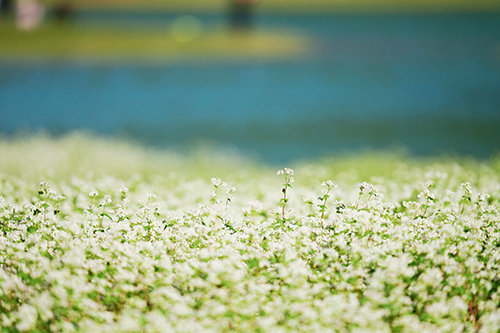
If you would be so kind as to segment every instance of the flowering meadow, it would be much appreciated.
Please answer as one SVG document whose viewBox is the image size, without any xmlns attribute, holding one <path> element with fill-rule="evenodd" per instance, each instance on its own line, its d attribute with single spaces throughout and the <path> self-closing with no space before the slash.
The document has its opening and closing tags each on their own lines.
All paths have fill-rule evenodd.
<svg viewBox="0 0 500 333">
<path fill-rule="evenodd" d="M 418 159 L 387 153 L 367 153 L 295 163 L 289 166 L 270 166 L 230 151 L 220 152 L 209 147 L 180 154 L 174 151 L 153 151 L 125 142 L 76 134 L 56 139 L 40 136 L 0 140 L 0 324 L 2 332 L 421 332 L 500 332 L 500 160 L 481 162 L 460 158 Z"/>
</svg>

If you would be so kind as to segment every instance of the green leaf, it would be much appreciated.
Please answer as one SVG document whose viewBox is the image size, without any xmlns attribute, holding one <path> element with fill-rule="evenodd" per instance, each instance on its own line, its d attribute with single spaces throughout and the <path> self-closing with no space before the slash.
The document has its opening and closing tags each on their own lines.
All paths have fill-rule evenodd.
<svg viewBox="0 0 500 333">
<path fill-rule="evenodd" d="M 30 226 L 27 229 L 27 233 L 30 234 L 36 232 L 38 229 L 38 227 L 34 225 Z"/>
<path fill-rule="evenodd" d="M 251 258 L 253 259 L 249 259 L 247 262 L 249 269 L 251 269 L 255 267 L 258 267 L 259 265 L 259 260 L 256 258 Z"/>
</svg>

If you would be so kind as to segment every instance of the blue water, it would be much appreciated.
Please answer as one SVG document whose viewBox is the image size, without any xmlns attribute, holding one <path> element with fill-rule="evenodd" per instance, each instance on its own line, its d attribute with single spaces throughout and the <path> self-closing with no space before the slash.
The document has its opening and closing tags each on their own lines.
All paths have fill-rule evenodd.
<svg viewBox="0 0 500 333">
<path fill-rule="evenodd" d="M 99 133 L 124 135 L 155 146 L 181 144 L 198 139 L 228 144 L 275 161 L 311 157 L 330 152 L 367 148 L 385 148 L 401 145 L 418 154 L 432 154 L 452 151 L 481 158 L 489 156 L 500 150 L 500 13 L 477 13 L 473 14 L 299 16 L 260 15 L 256 17 L 256 27 L 261 28 L 292 28 L 308 35 L 314 46 L 313 54 L 297 61 L 258 61 L 251 63 L 216 61 L 207 64 L 147 65 L 103 65 L 88 63 L 49 64 L 42 62 L 19 65 L 0 60 L 0 132 L 11 133 L 25 129 L 44 129 L 57 133 L 80 129 L 89 129 Z M 90 25 L 165 26 L 176 16 L 160 14 L 86 13 L 76 17 L 74 24 Z M 199 17 L 207 25 L 224 24 L 225 18 L 219 14 Z"/>
</svg>

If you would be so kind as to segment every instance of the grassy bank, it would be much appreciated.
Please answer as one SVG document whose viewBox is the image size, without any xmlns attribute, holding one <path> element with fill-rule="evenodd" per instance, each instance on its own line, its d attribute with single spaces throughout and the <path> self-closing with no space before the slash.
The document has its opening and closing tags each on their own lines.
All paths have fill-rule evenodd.
<svg viewBox="0 0 500 333">
<path fill-rule="evenodd" d="M 456 0 L 452 1 L 444 0 L 352 0 L 348 1 L 342 0 L 311 0 L 307 1 L 299 0 L 261 0 L 256 7 L 258 11 L 265 12 L 314 13 L 364 12 L 436 12 L 459 11 L 479 11 L 500 10 L 500 4 L 495 0 Z M 214 0 L 210 1 L 200 0 L 183 1 L 179 0 L 168 1 L 160 0 L 151 0 L 146 2 L 135 0 L 108 0 L 104 1 L 98 0 L 75 0 L 74 3 L 77 8 L 84 9 L 114 9 L 137 10 L 160 10 L 182 12 L 221 12 L 227 9 L 228 0 Z"/>
<path fill-rule="evenodd" d="M 256 31 L 251 34 L 240 32 L 230 33 L 224 29 L 213 27 L 202 27 L 198 22 L 190 23 L 188 17 L 187 28 L 177 28 L 174 24 L 161 27 L 131 29 L 107 26 L 96 28 L 65 26 L 48 23 L 33 31 L 21 31 L 8 22 L 0 22 L 0 58 L 16 61 L 44 60 L 53 61 L 68 60 L 95 61 L 110 63 L 142 60 L 143 62 L 162 63 L 192 61 L 210 61 L 223 58 L 225 62 L 233 60 L 239 61 L 264 59 L 269 60 L 277 59 L 284 60 L 297 58 L 311 52 L 311 45 L 303 35 L 290 31 L 277 30 L 265 31 Z M 181 20 L 177 25 L 183 25 Z"/>
</svg>

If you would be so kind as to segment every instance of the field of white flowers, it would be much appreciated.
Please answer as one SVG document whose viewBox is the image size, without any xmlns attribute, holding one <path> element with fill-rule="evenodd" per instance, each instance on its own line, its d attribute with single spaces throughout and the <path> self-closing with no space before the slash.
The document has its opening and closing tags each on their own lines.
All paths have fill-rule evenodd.
<svg viewBox="0 0 500 333">
<path fill-rule="evenodd" d="M 127 143 L 77 134 L 58 139 L 39 136 L 17 139 L 0 139 L 0 324 L 2 332 L 392 332 L 500 332 L 500 160 L 483 162 L 455 158 L 439 159 L 413 159 L 398 155 L 368 153 L 292 164 L 289 168 L 268 166 L 227 151 L 222 153 L 210 148 L 195 150 L 183 155 L 173 152 L 147 150 Z"/>
</svg>

